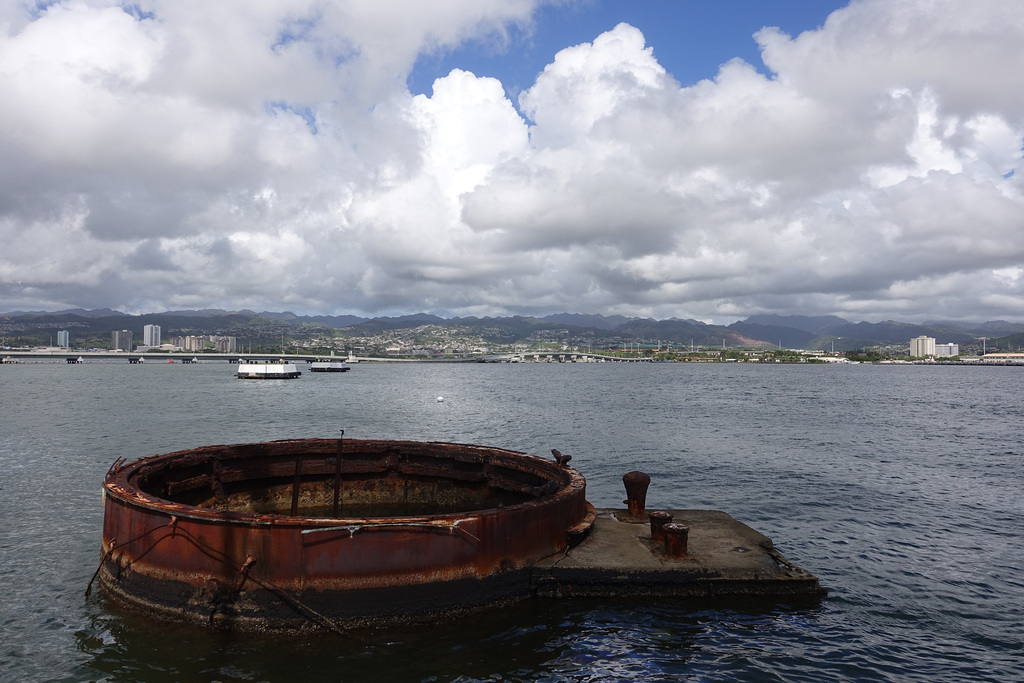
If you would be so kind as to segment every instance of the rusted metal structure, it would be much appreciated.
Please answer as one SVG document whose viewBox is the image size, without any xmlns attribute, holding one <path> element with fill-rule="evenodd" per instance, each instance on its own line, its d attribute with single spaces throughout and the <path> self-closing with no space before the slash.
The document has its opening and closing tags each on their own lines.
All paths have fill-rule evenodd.
<svg viewBox="0 0 1024 683">
<path fill-rule="evenodd" d="M 665 511 L 653 511 L 648 514 L 651 533 L 651 542 L 664 544 L 665 540 L 663 529 L 665 525 L 672 522 L 674 516 L 670 513 Z"/>
<path fill-rule="evenodd" d="M 650 482 L 650 476 L 643 472 L 637 471 L 631 471 L 622 476 L 623 481 L 627 494 L 627 499 L 623 501 L 628 506 L 628 514 L 633 518 L 637 520 L 643 520 L 646 515 L 646 496 Z"/>
<path fill-rule="evenodd" d="M 585 499 L 585 479 L 558 453 L 553 461 L 502 449 L 448 443 L 337 439 L 304 439 L 251 444 L 212 446 L 149 457 L 131 463 L 115 462 L 104 480 L 103 556 L 96 577 L 106 594 L 118 602 L 166 617 L 252 630 L 300 629 L 313 625 L 335 629 L 366 624 L 423 620 L 530 594 L 530 566 L 578 542 L 594 522 L 595 511 Z"/>
</svg>

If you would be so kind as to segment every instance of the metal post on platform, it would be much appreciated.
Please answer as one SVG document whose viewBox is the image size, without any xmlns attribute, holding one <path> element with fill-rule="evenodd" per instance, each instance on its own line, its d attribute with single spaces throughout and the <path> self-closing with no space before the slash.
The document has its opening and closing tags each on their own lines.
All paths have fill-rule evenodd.
<svg viewBox="0 0 1024 683">
<path fill-rule="evenodd" d="M 665 543 L 665 535 L 663 529 L 664 525 L 672 522 L 673 518 L 673 514 L 663 511 L 653 511 L 648 514 L 650 524 L 652 541 L 658 543 Z"/>
<path fill-rule="evenodd" d="M 629 515 L 642 521 L 645 516 L 646 493 L 650 483 L 650 478 L 647 474 L 637 471 L 627 473 L 623 477 L 623 482 L 626 489 L 627 499 L 625 502 L 628 506 L 628 511 Z"/>
<path fill-rule="evenodd" d="M 678 523 L 667 523 L 662 528 L 665 538 L 665 557 L 669 559 L 675 559 L 679 560 L 688 559 L 688 537 L 689 527 Z"/>
</svg>

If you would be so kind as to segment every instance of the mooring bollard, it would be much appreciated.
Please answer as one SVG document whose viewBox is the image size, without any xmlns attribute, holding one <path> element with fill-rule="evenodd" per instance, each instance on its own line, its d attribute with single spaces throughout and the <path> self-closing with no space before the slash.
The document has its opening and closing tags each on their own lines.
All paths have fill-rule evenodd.
<svg viewBox="0 0 1024 683">
<path fill-rule="evenodd" d="M 668 559 L 687 559 L 687 551 L 689 527 L 678 523 L 667 523 L 662 528 L 665 539 L 665 557 Z"/>
<path fill-rule="evenodd" d="M 663 530 L 664 525 L 672 522 L 673 518 L 673 514 L 663 511 L 653 511 L 648 514 L 650 524 L 652 541 L 658 543 L 665 543 L 665 536 Z"/>
<path fill-rule="evenodd" d="M 626 489 L 627 499 L 625 502 L 628 506 L 629 515 L 642 520 L 645 516 L 645 507 L 646 495 L 650 482 L 650 478 L 647 474 L 637 471 L 627 473 L 623 477 L 623 482 Z"/>
</svg>

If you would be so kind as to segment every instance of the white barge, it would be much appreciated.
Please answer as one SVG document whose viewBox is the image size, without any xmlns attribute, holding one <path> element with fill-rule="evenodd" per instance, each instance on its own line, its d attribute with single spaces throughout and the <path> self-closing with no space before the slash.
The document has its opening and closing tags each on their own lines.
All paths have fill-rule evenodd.
<svg viewBox="0 0 1024 683">
<path fill-rule="evenodd" d="M 327 360 L 318 360 L 310 363 L 310 372 L 345 372 L 349 371 L 350 367 L 345 361 L 335 360 L 325 361 Z"/>
<path fill-rule="evenodd" d="M 288 379 L 300 377 L 301 373 L 293 363 L 282 360 L 277 362 L 248 362 L 243 360 L 239 364 L 237 370 L 237 377 L 243 379 Z"/>
</svg>

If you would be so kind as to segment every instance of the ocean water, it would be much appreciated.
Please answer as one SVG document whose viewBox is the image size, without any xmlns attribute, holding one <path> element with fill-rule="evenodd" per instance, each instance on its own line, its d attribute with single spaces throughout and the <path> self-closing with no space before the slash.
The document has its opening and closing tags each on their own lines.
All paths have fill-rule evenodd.
<svg viewBox="0 0 1024 683">
<path fill-rule="evenodd" d="M 747 681 L 1003 681 L 1024 679 L 1024 470 L 1022 369 L 1009 367 L 716 365 L 664 364 L 362 364 L 343 374 L 311 374 L 281 382 L 237 381 L 230 364 L 24 363 L 0 367 L 0 676 L 1 681 Z M 600 507 L 621 507 L 623 473 L 641 469 L 652 476 L 648 508 L 719 508 L 769 536 L 788 559 L 817 575 L 829 596 L 812 605 L 770 601 L 528 601 L 435 627 L 362 631 L 349 634 L 278 638 L 214 631 L 148 620 L 82 594 L 98 564 L 102 514 L 99 485 L 112 462 L 204 445 L 336 435 L 343 428 L 347 437 L 440 440 L 490 445 L 543 455 L 558 447 L 588 479 L 588 500 Z"/>
</svg>

